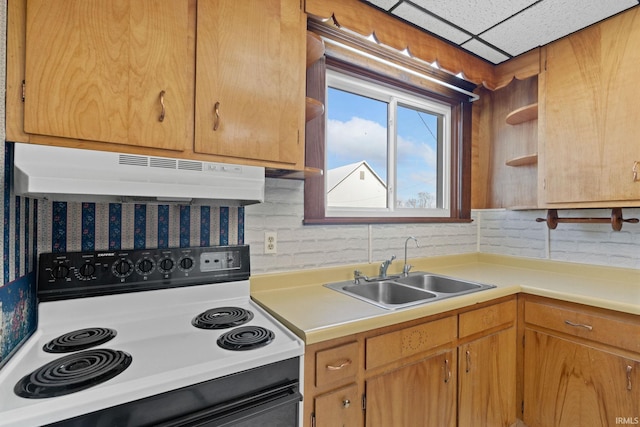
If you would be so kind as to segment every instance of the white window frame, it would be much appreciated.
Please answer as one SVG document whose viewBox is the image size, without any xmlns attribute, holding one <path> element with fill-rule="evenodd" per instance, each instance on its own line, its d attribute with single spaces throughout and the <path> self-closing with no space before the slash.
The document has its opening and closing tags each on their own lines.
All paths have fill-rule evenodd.
<svg viewBox="0 0 640 427">
<path fill-rule="evenodd" d="M 387 126 L 387 175 L 387 208 L 329 207 L 327 200 L 327 150 L 325 150 L 325 167 L 324 176 L 325 181 L 324 204 L 326 217 L 370 217 L 393 218 L 428 217 L 450 217 L 451 209 L 451 135 L 452 131 L 451 106 L 426 97 L 416 96 L 403 91 L 348 75 L 327 68 L 326 75 L 325 99 L 328 99 L 328 88 L 330 87 L 375 99 L 389 104 L 389 110 Z M 442 200 L 442 207 L 436 208 L 397 208 L 395 186 L 397 181 L 396 168 L 396 150 L 397 142 L 396 119 L 396 109 L 398 104 L 408 107 L 426 111 L 441 116 L 443 120 L 442 127 L 443 137 L 441 151 L 442 160 L 441 181 L 437 189 Z M 324 114 L 325 130 L 328 126 L 328 114 Z"/>
</svg>

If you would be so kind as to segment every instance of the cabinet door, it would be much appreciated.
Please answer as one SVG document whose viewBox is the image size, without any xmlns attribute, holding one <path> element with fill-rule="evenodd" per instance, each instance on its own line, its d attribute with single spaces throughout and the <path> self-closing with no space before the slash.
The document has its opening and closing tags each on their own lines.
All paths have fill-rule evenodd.
<svg viewBox="0 0 640 427">
<path fill-rule="evenodd" d="M 635 161 L 640 161 L 640 145 L 634 135 L 640 134 L 640 122 L 637 118 L 637 103 L 640 96 L 640 87 L 636 83 L 640 61 L 640 10 L 636 9 L 622 14 L 546 46 L 546 71 L 541 77 L 541 92 L 545 100 L 543 109 L 541 163 L 544 167 L 541 178 L 541 198 L 547 203 L 621 201 L 640 201 L 640 179 L 634 182 L 632 169 Z"/>
<path fill-rule="evenodd" d="M 349 386 L 318 396 L 314 399 L 315 407 L 314 418 L 315 416 L 315 427 L 355 427 L 362 424 L 362 408 L 356 384 Z"/>
<path fill-rule="evenodd" d="M 29 133 L 86 140 L 172 149 L 182 149 L 185 140 L 190 134 L 189 119 L 193 96 L 189 91 L 189 83 L 192 78 L 189 74 L 188 2 L 184 0 L 98 0 L 89 2 L 84 0 L 28 0 L 27 6 L 25 90 L 25 131 Z M 159 120 L 162 110 L 160 94 L 163 90 L 166 109 L 164 121 Z"/>
<path fill-rule="evenodd" d="M 446 352 L 371 379 L 366 381 L 366 409 L 365 418 L 367 427 L 414 427 L 418 426 L 453 427 L 456 423 L 456 378 L 455 371 L 456 361 L 454 352 Z"/>
<path fill-rule="evenodd" d="M 458 414 L 460 426 L 482 426 L 493 427 L 502 426 L 507 427 L 516 422 L 516 356 L 515 352 L 516 338 L 516 331 L 513 327 L 507 330 L 473 341 L 459 348 L 459 383 Z"/>
<path fill-rule="evenodd" d="M 633 419 L 640 414 L 640 361 L 630 359 L 566 340 L 526 329 L 525 333 L 524 374 L 524 422 L 530 427 L 561 426 L 610 426 L 624 423 L 622 419 Z"/>
<path fill-rule="evenodd" d="M 196 63 L 196 105 L 195 152 L 303 166 L 304 159 L 304 82 L 306 20 L 298 0 L 199 0 Z"/>
</svg>

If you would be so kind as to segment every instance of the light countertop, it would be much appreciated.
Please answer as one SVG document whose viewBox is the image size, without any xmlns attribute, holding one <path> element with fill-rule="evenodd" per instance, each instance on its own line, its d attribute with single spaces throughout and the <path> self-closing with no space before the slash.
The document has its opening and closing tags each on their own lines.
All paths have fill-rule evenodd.
<svg viewBox="0 0 640 427">
<path fill-rule="evenodd" d="M 634 314 L 640 315 L 640 270 L 605 267 L 476 253 L 470 254 L 418 259 L 412 259 L 413 271 L 424 271 L 494 285 L 496 288 L 398 310 L 387 310 L 327 288 L 322 284 L 353 279 L 353 270 L 358 269 L 367 275 L 376 275 L 378 264 L 349 266 L 253 276 L 251 280 L 251 294 L 253 299 L 266 309 L 309 344 L 315 343 L 448 311 L 518 293 L 532 294 Z M 388 275 L 395 274 L 402 268 L 402 262 L 391 265 Z"/>
</svg>

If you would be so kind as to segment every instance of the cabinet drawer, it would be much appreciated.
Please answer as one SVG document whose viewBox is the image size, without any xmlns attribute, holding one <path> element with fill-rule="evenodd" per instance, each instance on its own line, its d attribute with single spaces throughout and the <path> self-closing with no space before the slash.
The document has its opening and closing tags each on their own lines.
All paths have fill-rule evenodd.
<svg viewBox="0 0 640 427">
<path fill-rule="evenodd" d="M 517 308 L 516 301 L 512 300 L 464 313 L 459 315 L 459 337 L 463 338 L 474 334 L 501 326 L 510 327 L 515 321 Z"/>
<path fill-rule="evenodd" d="M 359 424 L 359 418 L 362 411 L 362 407 L 359 397 L 357 385 L 355 384 L 315 397 L 315 410 L 314 415 L 316 427 L 355 426 Z"/>
<path fill-rule="evenodd" d="M 457 335 L 457 321 L 456 316 L 450 316 L 445 318 L 412 327 L 370 338 L 366 340 L 366 369 L 370 369 L 441 346 L 454 341 Z"/>
<path fill-rule="evenodd" d="M 345 383 L 354 380 L 357 372 L 358 358 L 358 342 L 353 342 L 336 347 L 316 352 L 316 386 L 321 387 L 333 383 Z"/>
<path fill-rule="evenodd" d="M 636 321 L 627 320 L 620 316 L 616 319 L 616 314 L 612 312 L 610 316 L 601 313 L 591 312 L 587 309 L 583 310 L 544 304 L 530 301 L 525 302 L 525 322 L 534 325 L 575 336 L 592 340 L 624 349 L 640 353 L 640 318 Z"/>
</svg>

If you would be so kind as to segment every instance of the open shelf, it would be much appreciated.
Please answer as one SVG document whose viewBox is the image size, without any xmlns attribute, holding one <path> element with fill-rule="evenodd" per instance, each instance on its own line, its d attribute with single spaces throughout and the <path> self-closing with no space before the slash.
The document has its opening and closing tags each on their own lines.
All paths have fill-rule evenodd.
<svg viewBox="0 0 640 427">
<path fill-rule="evenodd" d="M 325 48 L 324 43 L 321 38 L 317 35 L 311 32 L 307 31 L 307 48 L 306 67 L 308 68 L 319 59 L 323 56 L 325 52 Z"/>
<path fill-rule="evenodd" d="M 324 105 L 319 101 L 309 97 L 306 97 L 306 120 L 307 122 L 323 114 L 324 112 Z"/>
<path fill-rule="evenodd" d="M 538 103 L 534 103 L 517 109 L 508 114 L 506 118 L 506 123 L 511 125 L 515 125 L 526 122 L 534 120 L 538 118 Z"/>
<path fill-rule="evenodd" d="M 538 154 L 537 153 L 514 158 L 506 161 L 506 165 L 509 166 L 515 167 L 529 165 L 537 164 L 538 158 Z"/>
</svg>

